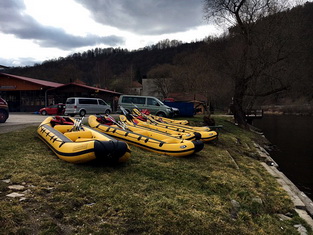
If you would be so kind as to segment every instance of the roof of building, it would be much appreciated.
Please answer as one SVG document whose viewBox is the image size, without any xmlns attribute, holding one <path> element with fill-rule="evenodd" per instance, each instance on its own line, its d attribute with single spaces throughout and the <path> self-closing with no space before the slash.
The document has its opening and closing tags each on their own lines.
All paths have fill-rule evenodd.
<svg viewBox="0 0 313 235">
<path fill-rule="evenodd" d="M 60 86 L 65 84 L 53 82 L 42 80 L 32 78 L 21 76 L 14 75 L 5 73 L 0 73 L 0 75 L 9 77 L 25 81 L 40 85 L 53 88 L 59 87 Z"/>
<path fill-rule="evenodd" d="M 132 81 L 131 86 L 133 88 L 142 88 L 143 87 L 142 84 L 137 81 Z"/>
<path fill-rule="evenodd" d="M 59 86 L 55 88 L 60 88 L 68 86 L 76 86 L 85 88 L 96 91 L 100 91 L 108 93 L 116 94 L 117 95 L 121 95 L 122 93 L 117 92 L 101 88 L 89 86 L 87 85 L 76 83 L 69 83 L 67 84 L 63 84 L 60 86 Z"/>
<path fill-rule="evenodd" d="M 14 75 L 5 73 L 0 73 L 0 76 L 4 76 L 13 78 L 29 82 L 43 86 L 48 87 L 49 87 L 52 89 L 64 87 L 68 86 L 72 86 L 72 85 L 81 87 L 92 90 L 96 91 L 100 91 L 113 94 L 120 95 L 121 95 L 121 93 L 105 89 L 86 85 L 77 83 L 71 83 L 65 84 L 48 81 L 37 79 L 21 76 Z"/>
</svg>

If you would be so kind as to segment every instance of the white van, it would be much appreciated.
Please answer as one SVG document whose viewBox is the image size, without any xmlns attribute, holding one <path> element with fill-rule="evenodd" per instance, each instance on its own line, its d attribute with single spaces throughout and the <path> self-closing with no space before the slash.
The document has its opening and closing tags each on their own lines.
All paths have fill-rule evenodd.
<svg viewBox="0 0 313 235">
<path fill-rule="evenodd" d="M 104 100 L 97 98 L 74 97 L 73 97 L 69 97 L 71 98 L 67 98 L 66 102 L 65 111 L 65 115 L 73 116 L 77 115 L 84 116 L 87 114 L 108 114 L 112 112 L 111 106 L 107 104 Z"/>
<path fill-rule="evenodd" d="M 125 95 L 124 95 L 120 95 L 118 103 L 119 107 L 121 106 L 129 112 L 134 108 L 136 107 L 139 109 L 148 109 L 150 112 L 152 114 L 165 117 L 172 117 L 174 113 L 173 109 L 171 107 L 167 106 L 158 99 L 156 97 L 148 96 Z"/>
</svg>

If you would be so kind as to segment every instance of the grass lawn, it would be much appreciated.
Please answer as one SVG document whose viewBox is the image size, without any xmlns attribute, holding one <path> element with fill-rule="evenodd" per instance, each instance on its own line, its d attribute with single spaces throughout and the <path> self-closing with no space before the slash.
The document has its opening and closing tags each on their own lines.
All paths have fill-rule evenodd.
<svg viewBox="0 0 313 235">
<path fill-rule="evenodd" d="M 103 166 L 91 164 L 76 165 L 60 160 L 37 136 L 36 127 L 31 127 L 5 134 L 0 134 L 1 147 L 0 154 L 0 234 L 200 234 L 299 234 L 294 225 L 302 224 L 311 233 L 309 226 L 294 212 L 292 203 L 285 192 L 260 164 L 256 157 L 252 140 L 259 138 L 254 134 L 241 129 L 221 117 L 215 117 L 216 123 L 224 126 L 219 132 L 219 140 L 215 143 L 206 143 L 202 151 L 189 157 L 177 158 L 153 153 L 131 146 L 132 156 L 128 162 L 117 166 Z M 193 125 L 200 125 L 202 117 L 190 118 Z M 23 193 L 23 197 L 13 198 L 6 196 L 13 192 Z M 14 185 L 21 185 L 25 187 L 19 191 L 8 187 Z"/>
</svg>

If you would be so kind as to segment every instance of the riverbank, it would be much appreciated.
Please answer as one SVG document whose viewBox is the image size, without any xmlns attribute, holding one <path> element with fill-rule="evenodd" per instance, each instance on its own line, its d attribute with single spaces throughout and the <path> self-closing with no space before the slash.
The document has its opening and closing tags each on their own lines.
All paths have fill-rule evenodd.
<svg viewBox="0 0 313 235">
<path fill-rule="evenodd" d="M 312 200 L 291 181 L 280 169 L 279 171 L 279 166 L 276 162 L 271 156 L 267 149 L 271 150 L 273 145 L 263 134 L 262 130 L 258 129 L 254 130 L 255 127 L 251 126 L 253 132 L 257 134 L 257 138 L 254 139 L 257 153 L 260 158 L 261 164 L 270 174 L 276 178 L 278 183 L 280 184 L 290 197 L 294 204 L 295 211 L 313 228 L 313 204 Z M 274 114 L 270 112 L 272 116 L 273 115 L 285 115 L 277 112 Z M 232 118 L 229 119 L 232 120 Z"/>
<path fill-rule="evenodd" d="M 312 143 L 313 133 L 313 127 L 312 125 L 313 117 L 309 116 L 289 115 L 265 115 L 262 120 L 257 120 L 253 123 L 259 128 L 261 128 L 264 133 L 271 143 L 271 147 L 269 151 L 271 155 L 279 165 L 279 170 L 285 174 L 300 190 L 298 195 L 302 196 L 303 192 L 312 200 L 313 198 L 313 176 L 312 167 L 313 161 L 312 157 L 313 151 Z M 305 197 L 303 201 L 306 201 Z M 313 203 L 311 202 L 307 204 Z"/>
<path fill-rule="evenodd" d="M 266 150 L 262 147 L 256 143 L 258 153 L 260 157 L 264 159 L 261 164 L 270 174 L 276 178 L 279 183 L 289 195 L 294 204 L 295 210 L 299 215 L 301 217 L 313 228 L 313 203 L 311 199 L 307 197 L 307 195 L 302 192 L 294 183 L 287 178 L 285 174 L 278 169 L 279 166 Z"/>
<path fill-rule="evenodd" d="M 261 106 L 261 107 L 266 115 L 302 115 L 313 116 L 313 104 L 307 103 L 308 104 L 304 104 L 300 103 L 302 104 L 291 104 L 285 105 L 287 104 L 281 105 L 265 105 Z"/>
<path fill-rule="evenodd" d="M 96 166 L 92 164 L 76 165 L 70 164 L 58 159 L 36 135 L 36 127 L 32 126 L 12 132 L 0 134 L 2 147 L 0 153 L 0 207 L 2 211 L 0 218 L 1 222 L 0 233 L 22 233 L 26 234 L 39 233 L 72 234 L 104 233 L 113 234 L 247 234 L 296 234 L 300 231 L 307 231 L 308 235 L 313 233 L 310 225 L 296 213 L 296 208 L 287 193 L 277 182 L 277 178 L 270 175 L 262 165 L 263 159 L 257 151 L 255 143 L 259 143 L 263 139 L 258 135 L 239 128 L 229 121 L 227 117 L 216 117 L 216 124 L 224 126 L 219 131 L 219 140 L 214 143 L 205 144 L 205 148 L 194 156 L 183 158 L 175 158 L 148 152 L 132 146 L 132 157 L 127 163 L 117 166 Z M 202 117 L 190 118 L 191 124 L 199 126 L 202 122 Z"/>
</svg>

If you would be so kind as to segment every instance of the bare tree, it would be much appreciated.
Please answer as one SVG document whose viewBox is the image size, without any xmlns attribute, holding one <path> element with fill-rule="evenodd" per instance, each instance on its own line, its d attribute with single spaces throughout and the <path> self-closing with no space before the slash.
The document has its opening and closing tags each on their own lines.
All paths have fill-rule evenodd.
<svg viewBox="0 0 313 235">
<path fill-rule="evenodd" d="M 239 125 L 244 126 L 247 124 L 244 110 L 244 100 L 253 84 L 258 85 L 260 80 L 264 81 L 273 82 L 274 86 L 272 90 L 263 90 L 263 96 L 286 89 L 286 86 L 275 75 L 278 70 L 282 71 L 284 68 L 283 62 L 288 58 L 288 49 L 287 51 L 285 40 L 278 40 L 276 32 L 281 26 L 282 14 L 277 14 L 288 7 L 288 0 L 204 0 L 204 6 L 205 17 L 209 20 L 213 19 L 220 24 L 225 24 L 230 27 L 230 42 L 226 51 L 227 54 L 225 62 L 225 75 L 229 75 L 234 82 L 233 105 L 233 111 L 235 120 Z M 256 90 L 251 89 L 256 93 L 251 95 L 257 95 Z"/>
<path fill-rule="evenodd" d="M 187 92 L 195 95 L 198 94 L 206 98 L 205 102 L 214 102 L 217 97 L 221 98 L 221 94 L 224 90 L 228 90 L 225 85 L 228 81 L 223 80 L 223 86 L 220 85 L 221 79 L 217 77 L 212 69 L 212 66 L 210 57 L 214 57 L 215 53 L 213 52 L 212 48 L 207 45 L 204 45 L 192 53 L 187 54 L 183 53 L 177 55 L 174 61 L 175 65 L 175 70 L 173 70 L 173 77 L 175 80 L 180 82 L 176 90 L 180 88 L 179 92 Z"/>
<path fill-rule="evenodd" d="M 93 75 L 95 80 L 94 81 L 95 85 L 99 87 L 104 88 L 108 87 L 109 83 L 110 80 L 113 75 L 109 64 L 106 60 L 102 60 L 104 61 L 97 61 L 92 71 Z"/>
</svg>

